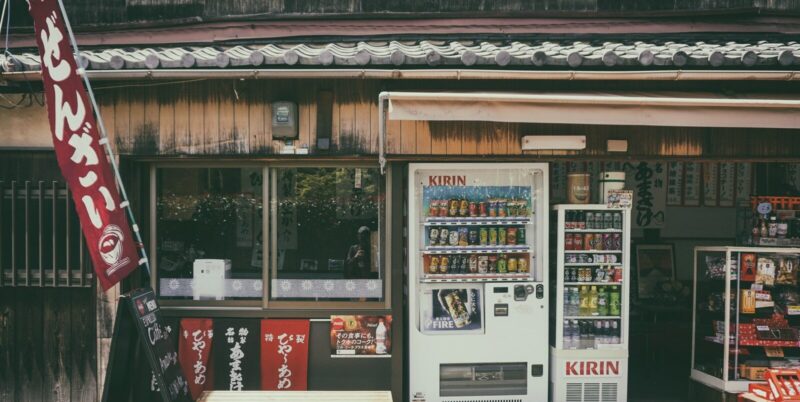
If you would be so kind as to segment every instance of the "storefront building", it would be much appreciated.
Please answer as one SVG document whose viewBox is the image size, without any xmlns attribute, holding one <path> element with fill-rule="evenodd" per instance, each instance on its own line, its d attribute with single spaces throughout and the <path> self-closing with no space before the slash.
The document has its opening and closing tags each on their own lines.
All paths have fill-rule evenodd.
<svg viewBox="0 0 800 402">
<path fill-rule="evenodd" d="M 408 383 L 414 359 L 408 345 L 416 324 L 414 273 L 419 228 L 408 222 L 419 207 L 410 186 L 410 166 L 417 163 L 494 164 L 512 169 L 524 163 L 542 165 L 548 201 L 537 213 L 567 202 L 568 173 L 590 173 L 591 202 L 603 204 L 598 181 L 601 171 L 622 171 L 638 200 L 631 212 L 630 283 L 629 400 L 669 389 L 679 399 L 705 400 L 714 384 L 690 381 L 688 366 L 715 376 L 718 352 L 692 341 L 692 300 L 681 288 L 692 289 L 694 246 L 742 245 L 752 195 L 800 195 L 800 98 L 800 45 L 792 35 L 799 21 L 790 13 L 763 17 L 708 8 L 713 17 L 696 24 L 683 8 L 666 10 L 671 19 L 660 20 L 645 12 L 632 19 L 601 19 L 602 11 L 622 13 L 624 6 L 598 5 L 593 13 L 565 8 L 569 19 L 541 19 L 533 9 L 514 19 L 495 9 L 490 20 L 471 10 L 454 24 L 447 13 L 416 19 L 378 18 L 368 13 L 355 20 L 329 16 L 287 19 L 211 22 L 194 25 L 78 31 L 82 62 L 89 74 L 145 240 L 152 267 L 150 282 L 175 329 L 187 318 L 210 319 L 218 336 L 228 326 L 259 334 L 259 319 L 308 319 L 307 389 L 312 390 L 390 390 L 397 401 L 414 400 Z M 0 111 L 0 226 L 0 340 L 16 347 L 0 349 L 0 375 L 13 380 L 0 385 L 0 400 L 26 400 L 55 384 L 69 384 L 64 400 L 95 400 L 102 386 L 115 294 L 97 294 L 65 188 L 55 165 L 38 79 L 39 61 L 28 34 L 13 34 L 10 55 L 0 56 L 0 93 L 9 106 Z M 358 316 L 380 317 L 391 351 L 372 358 L 340 357 L 332 349 L 332 315 L 360 324 Z M 542 301 L 551 314 L 540 332 L 555 335 L 556 275 L 554 256 L 541 262 Z M 672 263 L 649 279 L 636 255 L 667 249 Z M 539 235 L 544 255 L 555 247 L 555 217 Z M 258 389 L 261 366 L 256 354 L 244 365 L 253 369 L 243 387 Z M 228 260 L 229 266 L 197 267 L 198 259 Z M 147 284 L 134 276 L 116 292 Z M 149 375 L 140 373 L 143 394 L 148 389 Z M 496 342 L 522 342 L 510 334 Z M 53 356 L 66 356 L 66 363 L 52 363 Z"/>
</svg>

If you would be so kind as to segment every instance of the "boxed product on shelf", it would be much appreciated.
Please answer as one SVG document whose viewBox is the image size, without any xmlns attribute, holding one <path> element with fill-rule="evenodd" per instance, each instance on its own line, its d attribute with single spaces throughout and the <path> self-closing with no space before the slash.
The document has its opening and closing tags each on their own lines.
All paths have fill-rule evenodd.
<svg viewBox="0 0 800 402">
<path fill-rule="evenodd" d="M 757 381 L 761 381 L 765 380 L 766 373 L 769 369 L 769 366 L 753 366 L 746 364 L 741 364 L 740 367 L 740 377 L 751 380 Z"/>
</svg>

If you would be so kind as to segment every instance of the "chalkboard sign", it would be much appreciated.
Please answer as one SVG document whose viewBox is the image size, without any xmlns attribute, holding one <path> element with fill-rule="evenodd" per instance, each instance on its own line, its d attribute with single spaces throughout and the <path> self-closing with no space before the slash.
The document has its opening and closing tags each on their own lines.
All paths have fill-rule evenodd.
<svg viewBox="0 0 800 402">
<path fill-rule="evenodd" d="M 132 400 L 135 390 L 135 367 L 139 366 L 138 358 L 144 355 L 155 378 L 163 402 L 192 402 L 187 382 L 180 368 L 176 350 L 170 334 L 166 329 L 153 290 L 145 287 L 120 297 L 118 305 L 103 394 L 102 402 L 115 402 Z"/>
</svg>

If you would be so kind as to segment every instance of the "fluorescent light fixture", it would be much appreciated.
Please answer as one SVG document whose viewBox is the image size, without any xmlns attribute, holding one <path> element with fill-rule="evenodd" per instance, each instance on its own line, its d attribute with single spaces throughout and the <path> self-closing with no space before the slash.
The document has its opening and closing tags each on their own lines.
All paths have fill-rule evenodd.
<svg viewBox="0 0 800 402">
<path fill-rule="evenodd" d="M 522 137 L 522 150 L 581 150 L 586 148 L 586 136 L 577 136 L 559 135 L 555 136 L 545 135 L 530 135 Z"/>
<path fill-rule="evenodd" d="M 607 152 L 628 152 L 628 144 L 627 140 L 607 140 Z"/>
</svg>

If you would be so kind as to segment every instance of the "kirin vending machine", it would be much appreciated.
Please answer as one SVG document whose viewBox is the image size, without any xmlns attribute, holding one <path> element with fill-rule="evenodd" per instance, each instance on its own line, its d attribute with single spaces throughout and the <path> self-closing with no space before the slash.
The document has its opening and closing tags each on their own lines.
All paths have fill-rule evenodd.
<svg viewBox="0 0 800 402">
<path fill-rule="evenodd" d="M 556 205 L 554 209 L 556 216 L 555 244 L 556 300 L 554 312 L 555 324 L 551 358 L 551 400 L 555 402 L 627 402 L 627 376 L 629 335 L 630 253 L 630 209 L 610 208 L 605 205 Z"/>
<path fill-rule="evenodd" d="M 548 330 L 547 257 L 548 187 L 547 164 L 509 163 L 505 164 L 411 164 L 409 174 L 409 393 L 413 402 L 455 401 L 541 401 L 546 399 L 548 390 Z"/>
</svg>

